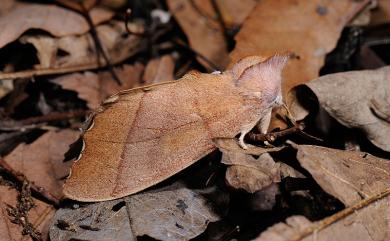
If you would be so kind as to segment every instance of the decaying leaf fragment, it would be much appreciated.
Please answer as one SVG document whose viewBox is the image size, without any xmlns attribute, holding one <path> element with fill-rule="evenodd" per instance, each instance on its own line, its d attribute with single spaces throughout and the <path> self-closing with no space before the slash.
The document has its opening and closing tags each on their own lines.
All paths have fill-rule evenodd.
<svg viewBox="0 0 390 241">
<path fill-rule="evenodd" d="M 243 148 L 247 148 L 243 137 L 258 123 L 261 131 L 265 132 L 268 127 L 272 109 L 281 103 L 281 72 L 289 57 L 277 55 L 266 59 L 254 56 L 243 59 L 229 70 L 220 74 L 189 73 L 179 81 L 171 82 L 124 91 L 107 99 L 91 120 L 84 133 L 84 151 L 73 165 L 71 174 L 64 187 L 64 192 L 70 198 L 82 201 L 98 201 L 114 199 L 138 192 L 171 176 L 192 164 L 215 149 L 213 138 L 222 137 L 233 138 L 240 133 L 239 143 Z"/>
<path fill-rule="evenodd" d="M 165 188 L 129 196 L 121 199 L 93 204 L 77 209 L 60 209 L 55 215 L 53 224 L 50 229 L 50 234 L 51 240 L 62 241 L 73 239 L 84 240 L 136 240 L 135 236 L 141 236 L 146 235 L 155 239 L 171 241 L 188 240 L 197 236 L 205 230 L 209 222 L 217 221 L 220 218 L 213 212 L 211 207 L 207 200 L 196 192 L 186 188 L 182 185 L 177 183 Z M 62 228 L 65 224 L 67 228 Z"/>
</svg>

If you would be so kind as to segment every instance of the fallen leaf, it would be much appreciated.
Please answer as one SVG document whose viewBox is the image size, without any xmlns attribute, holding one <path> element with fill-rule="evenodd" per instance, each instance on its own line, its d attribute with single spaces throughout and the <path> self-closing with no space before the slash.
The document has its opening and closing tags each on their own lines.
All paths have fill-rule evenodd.
<svg viewBox="0 0 390 241">
<path fill-rule="evenodd" d="M 146 66 L 145 71 L 143 75 L 143 80 L 144 84 L 152 84 L 161 82 L 174 80 L 174 69 L 175 65 L 172 56 L 168 55 L 164 55 L 164 56 L 150 60 Z"/>
<path fill-rule="evenodd" d="M 270 0 L 262 0 L 256 6 L 244 23 L 240 31 L 236 36 L 236 45 L 234 50 L 230 53 L 231 60 L 230 65 L 247 56 L 254 55 L 270 56 L 276 53 L 283 53 L 290 50 L 297 58 L 291 60 L 284 71 L 282 88 L 284 98 L 292 87 L 315 78 L 319 75 L 319 70 L 323 65 L 326 54 L 334 49 L 344 26 L 353 18 L 356 13 L 368 4 L 368 0 L 360 1 L 347 0 L 343 1 L 323 0 L 310 1 L 302 0 L 282 0 L 278 1 Z"/>
<path fill-rule="evenodd" d="M 306 85 L 313 91 L 317 98 L 321 107 L 340 123 L 350 128 L 357 128 L 363 131 L 367 137 L 373 144 L 386 151 L 390 151 L 390 93 L 389 77 L 390 75 L 390 67 L 385 67 L 375 70 L 353 71 L 326 75 L 312 81 Z M 295 91 L 293 96 L 290 96 L 293 114 L 299 119 L 304 118 L 309 111 L 301 105 L 299 101 L 300 95 L 307 92 L 298 93 L 300 86 Z"/>
<path fill-rule="evenodd" d="M 30 43 L 36 48 L 39 61 L 39 65 L 33 66 L 37 69 L 61 69 L 75 67 L 79 68 L 83 66 L 87 69 L 96 68 L 106 64 L 105 60 L 100 52 L 97 51 L 95 43 L 90 33 L 75 36 L 74 35 L 57 38 L 45 35 L 26 35 L 19 40 L 24 43 Z M 123 22 L 112 21 L 106 24 L 99 25 L 96 30 L 103 48 L 112 64 L 118 63 L 126 59 L 136 53 L 139 49 L 140 41 L 140 37 L 135 35 L 126 35 L 127 33 Z M 138 24 L 133 24 L 134 27 L 143 28 Z M 63 55 L 58 53 L 63 51 Z"/>
<path fill-rule="evenodd" d="M 389 208 L 390 202 L 389 191 L 385 194 L 380 196 L 372 202 L 361 201 L 358 205 L 342 211 L 320 221 L 315 222 L 311 222 L 302 216 L 294 216 L 287 218 L 285 222 L 276 224 L 266 230 L 257 238 L 253 241 L 266 241 L 270 240 L 285 241 L 308 241 L 312 240 L 331 241 L 337 241 L 352 240 L 356 241 L 377 240 L 387 240 L 390 235 L 390 229 L 388 228 L 390 224 L 389 217 L 390 213 Z"/>
<path fill-rule="evenodd" d="M 217 19 L 217 15 L 210 0 L 196 0 L 192 1 L 182 0 L 168 0 L 167 2 L 170 10 L 188 38 L 190 46 L 196 51 L 218 66 L 220 70 L 226 69 L 225 68 L 229 62 L 227 45 L 221 25 Z M 228 26 L 241 24 L 244 19 L 255 5 L 257 1 L 249 0 L 241 1 L 227 0 L 222 1 L 216 1 L 222 15 L 222 17 Z M 198 61 L 204 66 L 210 70 L 214 70 L 209 64 L 201 58 L 198 57 Z"/>
<path fill-rule="evenodd" d="M 122 90 L 128 89 L 133 87 L 140 83 L 141 75 L 144 68 L 142 64 L 138 63 L 134 65 L 124 65 L 120 67 L 114 68 L 114 70 L 118 77 L 121 81 L 122 85 L 120 86 L 113 80 L 111 74 L 107 71 L 101 72 L 97 74 L 92 72 L 76 73 L 60 76 L 50 81 L 59 85 L 64 89 L 71 90 L 78 93 L 78 97 L 86 101 L 89 108 L 94 109 L 98 107 L 105 98 Z"/>
<path fill-rule="evenodd" d="M 44 188 L 59 199 L 62 195 L 62 186 L 63 182 L 61 179 L 67 176 L 69 171 L 69 164 L 63 162 L 64 154 L 72 143 L 76 141 L 80 134 L 78 131 L 68 130 L 63 130 L 61 131 L 49 131 L 30 144 L 21 144 L 14 149 L 11 153 L 4 157 L 4 161 L 8 163 L 13 169 L 25 175 L 27 179 Z"/>
<path fill-rule="evenodd" d="M 221 74 L 203 74 L 194 72 L 186 75 L 180 80 L 124 91 L 110 97 L 103 102 L 103 106 L 96 111 L 84 133 L 85 149 L 72 167 L 72 172 L 64 187 L 64 193 L 70 198 L 82 201 L 100 201 L 118 198 L 135 193 L 164 180 L 194 163 L 215 149 L 214 138 L 220 137 L 233 138 L 240 132 L 242 137 L 264 116 L 268 117 L 280 96 L 281 71 L 287 60 L 287 56 L 275 56 L 262 62 L 256 61 L 241 72 L 237 71 L 248 61 L 239 62 L 236 67 Z M 268 127 L 267 117 L 261 121 L 261 128 Z M 250 61 L 258 58 L 249 56 Z M 264 89 L 259 93 L 259 86 Z"/>
<path fill-rule="evenodd" d="M 71 35 L 78 35 L 86 33 L 89 29 L 89 26 L 86 20 L 80 15 L 70 10 L 53 5 L 47 4 L 48 5 L 38 4 L 23 4 L 13 9 L 7 14 L 0 17 L 0 29 L 2 29 L 2 33 L 0 36 L 0 48 L 1 48 L 20 37 L 24 32 L 30 29 L 42 29 L 57 37 L 61 37 Z M 98 24 L 112 18 L 113 14 L 111 11 L 97 8 L 90 11 L 90 15 L 94 24 Z"/>
<path fill-rule="evenodd" d="M 247 155 L 242 153 L 225 151 L 222 156 L 222 163 L 229 165 L 226 172 L 225 178 L 228 184 L 233 187 L 237 189 L 243 189 L 249 193 L 253 193 L 261 190 L 273 183 L 281 181 L 280 172 L 280 165 L 274 162 L 273 158 L 267 153 L 260 155 L 257 159 L 250 155 Z"/>
<path fill-rule="evenodd" d="M 8 205 L 15 207 L 17 202 L 17 196 L 18 194 L 16 190 L 9 187 L 0 185 L 0 240 L 16 240 L 27 241 L 32 240 L 28 235 L 26 236 L 22 235 L 22 227 L 19 225 L 11 222 L 10 217 L 8 214 L 7 210 L 9 207 Z M 36 206 L 29 211 L 28 216 L 29 221 L 33 226 L 36 230 L 43 234 L 42 236 L 46 237 L 48 227 L 55 212 L 55 210 L 52 206 L 40 201 L 36 199 L 33 199 Z"/>
<path fill-rule="evenodd" d="M 333 149 L 322 147 L 306 145 L 295 145 L 294 147 L 298 150 L 297 159 L 304 168 L 309 171 L 318 184 L 328 193 L 337 198 L 347 206 L 350 206 L 365 198 L 368 198 L 385 190 L 390 187 L 390 163 L 388 160 L 379 158 L 366 153 L 353 151 L 346 151 Z"/>
<path fill-rule="evenodd" d="M 56 213 L 53 224 L 50 230 L 50 239 L 59 241 L 72 239 L 91 240 L 136 240 L 134 236 L 141 236 L 146 235 L 158 240 L 167 240 L 171 241 L 180 240 L 188 240 L 197 236 L 205 230 L 209 222 L 217 221 L 219 218 L 212 210 L 207 200 L 197 193 L 180 185 L 174 184 L 174 185 L 160 189 L 134 195 L 113 201 L 101 202 L 76 209 L 61 209 Z M 61 228 L 61 224 L 67 224 L 67 229 Z"/>
</svg>

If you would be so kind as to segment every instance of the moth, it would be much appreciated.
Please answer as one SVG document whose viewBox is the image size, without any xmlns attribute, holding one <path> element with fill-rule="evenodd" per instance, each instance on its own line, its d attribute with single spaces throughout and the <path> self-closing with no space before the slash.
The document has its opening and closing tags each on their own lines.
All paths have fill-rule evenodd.
<svg viewBox="0 0 390 241">
<path fill-rule="evenodd" d="M 223 73 L 209 74 L 190 72 L 179 80 L 123 91 L 108 98 L 90 119 L 83 133 L 83 150 L 72 166 L 71 173 L 64 186 L 64 194 L 69 198 L 80 201 L 102 201 L 114 199 L 136 193 L 162 181 L 184 169 L 216 149 L 213 138 L 234 138 L 239 134 L 239 143 L 242 148 L 248 148 L 243 138 L 256 125 L 262 133 L 266 133 L 271 117 L 272 108 L 282 104 L 281 80 L 282 70 L 288 59 L 288 55 L 276 55 L 268 58 L 253 56 L 244 58 Z"/>
</svg>

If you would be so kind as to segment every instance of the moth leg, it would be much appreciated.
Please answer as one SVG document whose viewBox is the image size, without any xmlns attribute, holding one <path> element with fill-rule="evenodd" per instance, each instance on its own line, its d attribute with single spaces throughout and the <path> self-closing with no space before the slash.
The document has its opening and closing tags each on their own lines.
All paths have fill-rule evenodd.
<svg viewBox="0 0 390 241">
<path fill-rule="evenodd" d="M 272 113 L 272 108 L 269 108 L 266 112 L 265 114 L 260 120 L 257 125 L 257 127 L 261 134 L 267 134 L 268 129 L 270 124 Z"/>
<path fill-rule="evenodd" d="M 267 133 L 270 123 L 272 115 L 272 108 L 270 108 L 270 109 L 266 111 L 265 115 L 261 118 L 257 125 L 257 127 L 261 134 L 267 134 Z M 268 146 L 269 145 L 268 141 L 264 141 L 264 144 Z"/>
</svg>

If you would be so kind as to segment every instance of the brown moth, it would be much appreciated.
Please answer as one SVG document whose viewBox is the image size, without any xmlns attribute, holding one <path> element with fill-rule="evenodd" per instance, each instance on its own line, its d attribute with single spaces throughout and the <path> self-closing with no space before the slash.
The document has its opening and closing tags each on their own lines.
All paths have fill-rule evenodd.
<svg viewBox="0 0 390 241">
<path fill-rule="evenodd" d="M 244 136 L 257 124 L 262 133 L 266 133 L 270 120 L 272 108 L 282 103 L 281 80 L 281 72 L 289 56 L 276 55 L 267 59 L 257 56 L 244 58 L 227 71 L 215 74 L 189 73 L 179 80 L 123 91 L 107 99 L 90 120 L 89 125 L 83 132 L 84 147 L 82 153 L 72 167 L 71 173 L 64 186 L 64 194 L 69 198 L 81 201 L 102 201 L 118 198 L 138 192 L 164 180 L 187 167 L 216 149 L 213 139 L 218 137 L 233 138 L 240 133 L 239 145 L 245 149 Z"/>
</svg>

